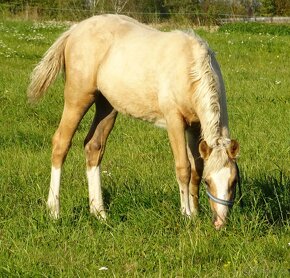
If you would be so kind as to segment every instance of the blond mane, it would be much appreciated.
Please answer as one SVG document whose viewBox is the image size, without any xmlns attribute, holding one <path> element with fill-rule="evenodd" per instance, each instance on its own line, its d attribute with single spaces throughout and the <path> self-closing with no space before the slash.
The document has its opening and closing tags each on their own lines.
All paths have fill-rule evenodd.
<svg viewBox="0 0 290 278">
<path fill-rule="evenodd" d="M 220 69 L 216 60 L 214 52 L 208 47 L 207 43 L 194 33 L 190 33 L 195 41 L 193 45 L 193 61 L 190 74 L 191 74 L 192 84 L 197 84 L 193 97 L 193 101 L 201 124 L 202 131 L 201 136 L 213 150 L 205 166 L 204 173 L 206 175 L 208 171 L 216 171 L 222 168 L 229 160 L 226 150 L 229 140 L 228 117 L 227 113 L 225 89 Z"/>
</svg>

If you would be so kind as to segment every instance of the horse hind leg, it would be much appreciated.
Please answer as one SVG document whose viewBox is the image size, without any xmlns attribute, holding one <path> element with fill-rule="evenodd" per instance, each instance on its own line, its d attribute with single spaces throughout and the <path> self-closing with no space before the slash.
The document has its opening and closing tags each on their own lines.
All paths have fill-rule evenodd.
<svg viewBox="0 0 290 278">
<path fill-rule="evenodd" d="M 114 125 L 117 114 L 117 112 L 110 104 L 104 96 L 100 93 L 99 93 L 95 102 L 96 108 L 94 119 L 89 132 L 84 142 L 87 168 L 87 172 L 89 195 L 89 200 L 90 212 L 98 218 L 101 219 L 106 219 L 106 215 L 103 200 L 102 198 L 100 164 L 105 150 L 106 141 Z"/>
<path fill-rule="evenodd" d="M 61 168 L 65 160 L 67 154 L 71 145 L 71 141 L 79 123 L 86 112 L 93 102 L 95 98 L 91 96 L 93 94 L 83 95 L 80 97 L 76 98 L 75 95 L 71 89 L 65 89 L 65 101 L 64 108 L 61 120 L 59 125 L 53 137 L 52 144 L 52 157 L 51 178 L 49 191 L 47 203 L 48 208 L 51 216 L 56 219 L 59 217 L 59 210 L 60 206 L 59 201 L 60 181 L 61 175 Z M 70 98 L 74 95 L 74 99 Z"/>
</svg>

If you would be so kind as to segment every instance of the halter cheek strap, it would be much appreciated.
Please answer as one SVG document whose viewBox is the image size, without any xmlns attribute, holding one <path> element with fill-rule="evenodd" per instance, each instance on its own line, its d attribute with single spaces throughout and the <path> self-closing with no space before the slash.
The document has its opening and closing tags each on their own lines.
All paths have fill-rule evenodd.
<svg viewBox="0 0 290 278">
<path fill-rule="evenodd" d="M 206 191 L 207 193 L 207 194 L 211 200 L 219 204 L 220 204 L 231 207 L 233 206 L 234 202 L 233 200 L 226 200 L 220 199 L 216 197 L 215 197 L 209 192 L 208 187 Z"/>
</svg>

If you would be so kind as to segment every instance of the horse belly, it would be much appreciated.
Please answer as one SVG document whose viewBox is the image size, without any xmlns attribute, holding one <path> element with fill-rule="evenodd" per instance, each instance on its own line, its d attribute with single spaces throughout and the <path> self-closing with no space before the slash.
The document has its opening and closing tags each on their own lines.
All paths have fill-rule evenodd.
<svg viewBox="0 0 290 278">
<path fill-rule="evenodd" d="M 149 95 L 147 95 L 147 98 L 141 97 L 137 94 L 135 95 L 126 93 L 123 91 L 119 91 L 115 94 L 112 92 L 107 92 L 107 91 L 103 93 L 104 95 L 115 109 L 120 112 L 127 115 L 144 120 L 155 123 L 156 122 L 161 122 L 163 119 L 163 115 L 160 110 L 158 106 L 157 101 Z"/>
<path fill-rule="evenodd" d="M 149 86 L 144 86 L 144 82 L 140 81 L 139 82 L 130 80 L 126 78 L 120 78 L 118 74 L 115 78 L 111 77 L 109 82 L 104 82 L 100 81 L 101 74 L 98 79 L 98 88 L 114 108 L 119 112 L 127 115 L 154 123 L 157 122 L 159 123 L 164 122 L 164 118 L 163 114 L 160 109 L 158 99 L 158 95 L 155 89 Z"/>
</svg>

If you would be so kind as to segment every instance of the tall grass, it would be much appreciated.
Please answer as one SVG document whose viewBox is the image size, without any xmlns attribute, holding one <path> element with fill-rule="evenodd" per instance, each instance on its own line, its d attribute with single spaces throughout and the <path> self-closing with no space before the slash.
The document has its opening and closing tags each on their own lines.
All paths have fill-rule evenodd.
<svg viewBox="0 0 290 278">
<path fill-rule="evenodd" d="M 197 219 L 189 221 L 180 216 L 178 190 L 174 175 L 172 156 L 165 131 L 154 127 L 149 124 L 120 115 L 109 139 L 102 170 L 105 198 L 109 218 L 107 223 L 101 223 L 89 215 L 86 178 L 82 143 L 93 116 L 93 111 L 89 111 L 78 130 L 64 168 L 61 196 L 61 219 L 53 222 L 47 215 L 45 204 L 48 191 L 50 168 L 50 140 L 61 116 L 63 100 L 63 80 L 59 79 L 39 106 L 31 108 L 26 102 L 26 91 L 30 72 L 46 50 L 61 32 L 67 28 L 64 24 L 2 21 L 0 25 L 0 181 L 1 185 L 0 204 L 0 276 L 43 277 L 245 277 L 286 277 L 289 273 L 289 223 L 290 147 L 289 124 L 290 114 L 289 73 L 290 63 L 289 58 L 290 36 L 257 32 L 249 30 L 237 32 L 234 28 L 212 33 L 198 30 L 215 51 L 222 69 L 228 93 L 228 106 L 232 136 L 240 141 L 241 149 L 239 164 L 241 169 L 244 207 L 235 206 L 226 229 L 218 232 L 213 229 L 206 194 L 201 190 L 201 213 Z"/>
</svg>

